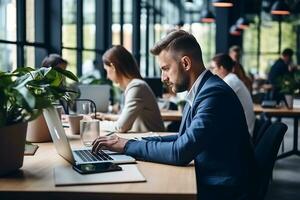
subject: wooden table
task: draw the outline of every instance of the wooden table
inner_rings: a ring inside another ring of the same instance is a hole
[[[163,110],[162,109],[161,114],[163,121],[181,121],[182,117],[182,112],[177,110]]]
[[[65,160],[57,154],[53,144],[51,143],[39,143],[39,148],[35,156],[25,156],[23,166],[18,173],[5,177],[0,177],[0,199],[48,199],[74,199],[78,200],[83,199],[132,199],[141,199],[145,200],[150,199],[196,199],[197,190],[194,166],[181,167],[145,162],[138,161],[137,166],[146,179],[146,182],[136,183],[110,184],[79,186],[54,187],[53,168],[58,165],[66,164]],[[76,146],[80,145],[79,140],[73,139],[71,142],[72,146]]]
[[[300,116],[300,108],[297,108],[289,109],[285,107],[277,108],[263,108],[259,105],[254,105],[254,110],[255,114],[259,114],[263,113],[266,114],[267,117],[276,117],[280,119],[283,117],[287,118],[291,118],[294,120],[293,129],[293,149],[290,151],[283,153],[276,158],[279,159],[284,158],[289,156],[294,155],[300,156],[300,152],[298,148],[298,119]]]
[[[176,110],[163,110],[162,109],[161,114],[163,121],[181,121],[182,115],[182,113],[180,111]],[[115,121],[118,119],[119,115],[117,114],[104,114],[106,118],[110,120]],[[102,114],[98,113],[97,112],[96,118],[100,119],[101,118],[100,115]]]

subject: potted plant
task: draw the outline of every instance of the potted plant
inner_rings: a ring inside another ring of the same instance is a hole
[[[69,90],[61,84],[66,77],[77,81],[77,77],[68,71],[57,68],[42,68],[35,70],[31,68],[19,68],[12,72],[0,72],[0,158],[1,162],[0,169],[0,175],[19,169],[23,163],[24,148],[27,126],[27,122],[33,120],[42,113],[42,109],[51,106],[54,101],[61,98],[69,99],[70,90]]]
[[[297,71],[292,74],[283,76],[280,80],[280,91],[284,94],[286,103],[288,108],[291,109],[293,108],[293,102],[294,96],[300,93],[300,71]]]

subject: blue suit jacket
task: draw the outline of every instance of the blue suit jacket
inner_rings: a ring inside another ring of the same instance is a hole
[[[227,186],[248,187],[253,175],[254,165],[254,155],[242,106],[240,102],[232,89],[222,80],[208,71],[200,82],[192,107],[186,105],[183,115],[183,117],[178,135],[173,136],[149,138],[143,141],[139,141],[129,140],[125,147],[125,153],[138,159],[174,165],[187,165],[194,159],[197,178],[197,185],[222,186]]]

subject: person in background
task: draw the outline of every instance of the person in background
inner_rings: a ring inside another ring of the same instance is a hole
[[[60,68],[64,70],[66,70],[66,69],[68,65],[68,61],[62,58],[60,55],[56,54],[50,54],[44,58],[41,64],[41,67],[47,67]],[[59,102],[63,107],[64,113],[69,114],[69,109],[74,110],[76,110],[76,102],[71,101],[69,102],[68,102],[64,99],[60,99]],[[71,83],[68,87],[74,91],[74,93],[70,93],[70,98],[72,99],[76,99],[78,95],[79,91],[80,92],[78,88],[77,83],[73,83],[72,85]],[[66,80],[63,80],[61,84],[66,85]]]
[[[240,62],[242,55],[242,51],[240,47],[236,45],[235,45],[231,47],[230,47],[229,51],[229,55],[235,63],[233,68],[232,72],[237,75],[239,79],[243,82],[248,89],[251,95],[252,93],[252,80],[247,76],[243,67],[241,63]]]
[[[199,44],[194,36],[182,30],[178,30],[170,33],[161,40],[151,49],[151,53],[157,56],[161,71],[161,79],[176,93],[188,90],[187,103],[183,112],[183,116],[178,134],[160,137],[147,137],[142,140],[128,140],[115,135],[103,137],[98,137],[93,143],[93,152],[97,152],[101,149],[107,149],[127,154],[142,160],[182,166],[194,161],[195,167],[199,200],[212,200],[216,199],[221,200],[251,200],[254,185],[255,165],[254,154],[242,105],[233,90],[221,79],[205,68],[202,58],[202,52]]]
[[[270,99],[275,100],[276,100],[278,104],[281,100],[284,100],[284,95],[280,93],[280,86],[278,82],[280,81],[279,79],[284,76],[291,74],[293,69],[289,67],[292,62],[293,50],[289,48],[283,50],[280,57],[271,67],[270,71],[268,75],[268,81],[272,86],[271,93],[269,96]]]
[[[253,132],[255,120],[255,115],[253,109],[253,104],[251,96],[248,89],[247,88],[242,81],[238,78],[236,74],[232,73],[232,69],[234,65],[234,61],[231,59],[229,55],[225,54],[218,54],[213,57],[211,64],[212,72],[217,75],[221,78],[231,87],[238,97],[243,107],[248,127],[248,130],[251,136],[253,135]]]
[[[124,92],[125,101],[123,109],[117,121],[100,121],[100,128],[101,130],[109,131],[123,132],[132,131],[136,132],[159,131],[164,131],[164,126],[156,100],[155,96],[150,88],[140,75],[138,65],[133,57],[123,46],[117,45],[107,50],[104,54],[102,58],[104,64],[104,68],[107,73],[107,78],[118,85]],[[107,119],[104,114],[102,118]]]
[[[44,67],[58,67],[62,69],[66,69],[66,68],[68,64],[68,62],[59,55],[57,54],[51,54],[47,56],[43,59],[41,66]]]

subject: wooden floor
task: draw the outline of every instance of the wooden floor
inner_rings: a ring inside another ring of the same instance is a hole
[[[273,179],[270,185],[267,195],[266,200],[300,200],[300,156],[292,156],[287,158],[282,159],[276,162],[275,167],[273,173]],[[286,151],[292,148],[293,124],[292,120],[284,119],[283,118],[283,122],[287,124],[289,127],[284,140],[285,146]],[[300,144],[299,146],[298,148],[300,148]]]

